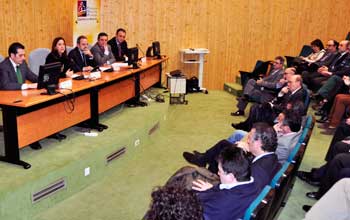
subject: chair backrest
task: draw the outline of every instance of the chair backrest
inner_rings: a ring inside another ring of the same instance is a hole
[[[350,40],[350,32],[348,32],[346,36],[345,40]]]
[[[282,177],[284,176],[286,171],[288,168],[290,164],[290,162],[285,162],[278,172],[277,172],[272,180],[271,179],[270,186],[273,188],[275,188],[279,186],[281,182]]]
[[[271,206],[271,202],[274,196],[274,189],[271,188],[271,186],[265,186],[261,193],[258,196],[250,205],[245,212],[243,220],[247,220],[256,219],[263,220],[267,219],[269,209]]]
[[[305,84],[302,85],[302,86],[305,92],[304,107],[305,110],[304,113],[306,116],[308,109],[311,99],[310,98],[310,92]]]
[[[70,51],[74,49],[74,47],[70,46],[66,46],[66,50],[67,54],[68,55]]]
[[[0,62],[2,62],[5,58],[1,55],[0,56]]]
[[[294,159],[302,144],[303,143],[298,142],[289,155],[287,161],[290,162],[294,162]]]
[[[47,56],[50,52],[50,50],[46,48],[38,48],[34,50],[29,54],[29,66],[32,71],[33,72],[38,75],[39,73],[39,69],[40,65],[46,64],[45,63],[45,61]]]
[[[302,48],[300,53],[299,56],[303,56],[306,57],[312,53],[313,51],[311,47],[312,46],[306,45],[305,44]]]

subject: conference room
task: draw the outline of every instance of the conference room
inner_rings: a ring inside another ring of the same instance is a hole
[[[65,0],[59,1],[19,0],[1,2],[0,67],[0,169],[3,174],[0,178],[0,219],[42,220],[69,219],[324,219],[349,219],[347,190],[350,174],[347,159],[350,145],[347,139],[350,125],[348,106],[350,67],[350,51],[347,1],[248,1],[184,1],[159,1]]]

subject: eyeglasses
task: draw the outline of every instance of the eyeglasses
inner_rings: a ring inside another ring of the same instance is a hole
[[[272,62],[275,64],[280,64],[282,63],[276,62]]]

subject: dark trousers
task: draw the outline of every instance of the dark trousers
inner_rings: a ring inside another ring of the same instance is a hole
[[[348,153],[343,153],[335,156],[333,160],[329,163],[325,176],[322,178],[321,185],[317,193],[317,197],[322,197],[339,179],[345,176],[350,176],[349,170],[350,166],[350,154]]]
[[[324,76],[320,74],[317,72],[303,72],[302,75],[303,83],[307,85],[309,89],[315,92],[316,91],[320,89],[325,82],[326,81],[329,79],[329,76]]]

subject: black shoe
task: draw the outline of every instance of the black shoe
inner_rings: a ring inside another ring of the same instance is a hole
[[[325,115],[325,112],[321,109],[319,110],[316,112],[315,111],[315,116],[321,116]]]
[[[64,139],[66,139],[66,135],[60,134],[61,133],[56,133],[54,134],[49,136],[48,138],[56,139],[56,140],[60,141]]]
[[[201,153],[195,150],[193,152],[195,156],[204,156],[204,153]]]
[[[33,150],[40,150],[42,147],[39,142],[35,142],[29,145]]]
[[[308,212],[310,210],[312,206],[308,205],[303,205],[302,208],[305,212]]]
[[[316,192],[307,192],[306,195],[307,197],[313,199],[318,200],[319,198],[318,193]]]
[[[312,177],[312,173],[311,172],[299,171],[298,171],[296,175],[297,175],[297,177],[309,184],[313,186],[320,186],[320,182],[316,180],[315,181]]]
[[[321,118],[316,120],[316,122],[320,123],[324,123],[328,122],[329,119],[328,116],[322,116]]]
[[[238,110],[235,112],[231,112],[231,116],[244,116],[244,111]]]
[[[184,159],[188,162],[192,164],[196,165],[200,167],[205,167],[207,163],[200,161],[200,157],[188,152],[184,152],[183,155]]]

